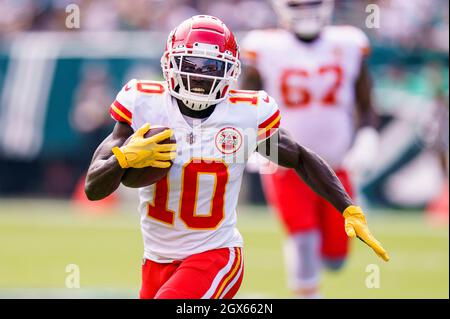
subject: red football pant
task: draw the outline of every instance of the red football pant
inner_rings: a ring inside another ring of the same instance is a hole
[[[171,263],[159,263],[146,259],[142,267],[142,286],[140,292],[140,299],[230,299],[234,297],[238,290],[242,281],[244,269],[243,257],[241,248],[222,248],[204,252],[190,256],[182,261],[175,261]]]
[[[329,203],[318,195],[305,183],[301,179],[294,170],[278,169],[276,173],[272,174],[263,174],[262,177],[265,195],[270,205],[275,209],[282,221],[286,231],[290,234],[313,230],[319,230],[321,235],[321,248],[322,256],[328,258],[342,258],[346,256],[348,251],[348,237],[345,232],[344,223],[344,219],[340,213]],[[350,196],[352,196],[352,188],[350,179],[346,171],[337,169],[336,173],[344,187]]]

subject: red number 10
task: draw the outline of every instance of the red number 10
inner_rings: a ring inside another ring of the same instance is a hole
[[[221,162],[206,162],[203,160],[192,160],[183,167],[182,178],[182,186],[180,198],[179,209],[180,218],[188,228],[195,229],[215,229],[223,219],[225,214],[224,210],[226,185],[229,177],[228,169],[225,163]],[[153,203],[148,203],[148,216],[168,224],[173,225],[175,216],[175,212],[168,209],[169,191],[170,184],[167,176],[155,184],[154,197]],[[199,180],[200,174],[209,174],[213,176],[215,180],[213,193],[208,214],[196,215],[196,209],[198,197]]]

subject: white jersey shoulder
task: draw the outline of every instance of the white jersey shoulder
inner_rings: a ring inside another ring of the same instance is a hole
[[[246,90],[230,90],[228,97],[230,107],[234,108],[233,113],[243,121],[250,121],[243,127],[256,129],[258,143],[266,139],[275,133],[280,126],[281,118],[280,112],[277,104],[274,98],[270,96],[263,90],[258,91]]]
[[[290,31],[283,29],[264,29],[262,30],[255,30],[248,32],[242,41],[241,48],[242,46],[243,57],[247,63],[256,60],[257,56],[266,50],[270,51],[274,50],[281,49],[289,43],[299,43],[295,36]],[[337,26],[331,25],[325,27],[317,41],[323,43],[329,43],[352,49],[354,48],[360,50],[363,55],[367,55],[370,51],[370,42],[366,34],[360,29],[356,27],[348,25],[342,26]]]
[[[142,114],[151,113],[153,117],[159,113],[164,112],[167,98],[169,94],[166,86],[166,82],[162,81],[156,81],[131,79],[133,80],[128,81],[117,95],[115,100],[110,107],[110,113],[113,119],[117,121],[127,123],[135,130],[144,124]]]
[[[252,65],[258,63],[261,59],[265,58],[260,56],[272,51],[282,49],[288,41],[292,41],[295,39],[289,31],[282,29],[262,29],[260,30],[255,30],[248,32],[241,42],[241,52],[244,63]]]
[[[324,28],[322,36],[322,41],[326,41],[348,48],[353,48],[359,50],[361,50],[361,54],[365,55],[369,53],[370,49],[370,43],[368,38],[366,34],[360,29],[356,27],[348,25],[343,26],[328,26]]]
[[[262,29],[256,30],[249,31],[241,42],[241,47],[245,50],[258,50],[265,47],[270,47],[271,43],[275,40],[290,34],[290,32],[284,29]]]

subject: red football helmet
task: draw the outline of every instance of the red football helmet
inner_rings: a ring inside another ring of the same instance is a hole
[[[221,20],[212,16],[198,15],[184,21],[170,33],[164,54],[161,59],[161,64],[164,76],[168,83],[168,87],[171,95],[183,101],[185,105],[194,110],[202,110],[225,99],[230,84],[237,79],[240,73],[239,49],[233,34]]]

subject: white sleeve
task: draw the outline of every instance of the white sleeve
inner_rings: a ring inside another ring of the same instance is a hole
[[[281,121],[281,115],[277,104],[274,98],[270,97],[265,91],[259,91],[258,112],[258,143],[262,142],[271,136],[278,131]]]
[[[264,42],[262,41],[263,37],[262,36],[261,31],[255,30],[247,33],[245,37],[241,40],[241,58],[244,64],[253,66],[257,68],[259,58],[262,50],[262,46]]]
[[[111,104],[110,109],[110,114],[113,119],[119,122],[123,122],[128,124],[131,126],[133,118],[133,114],[134,106],[137,95],[137,79],[132,79],[125,85],[117,95],[115,101]]]
[[[360,51],[361,57],[365,57],[369,55],[371,50],[369,38],[367,36],[361,29],[354,27],[348,27],[349,31],[349,38]]]

